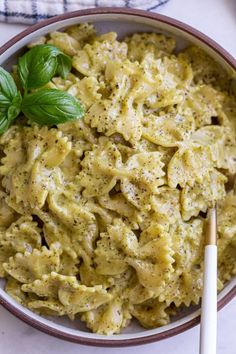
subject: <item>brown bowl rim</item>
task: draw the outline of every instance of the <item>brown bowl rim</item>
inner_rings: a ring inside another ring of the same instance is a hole
[[[212,39],[194,28],[182,22],[170,17],[161,14],[151,13],[146,11],[128,8],[110,7],[105,7],[103,8],[95,8],[70,12],[50,18],[29,27],[12,38],[3,45],[0,49],[0,55],[2,54],[20,40],[29,34],[39,29],[56,22],[76,17],[82,17],[87,15],[114,14],[120,14],[143,17],[167,24],[171,26],[184,31],[198,39],[212,49],[218,54],[236,71],[236,61],[232,55]],[[120,347],[142,345],[162,340],[181,333],[199,324],[200,320],[200,316],[190,320],[187,322],[176,327],[163,332],[143,337],[118,340],[111,340],[92,338],[87,338],[67,333],[51,327],[34,319],[29,315],[18,309],[7,301],[0,295],[0,304],[16,317],[35,328],[45,333],[61,339],[80,344],[85,345],[107,347]],[[231,300],[236,296],[236,286],[234,286],[222,299],[218,301],[218,311],[222,308]]]

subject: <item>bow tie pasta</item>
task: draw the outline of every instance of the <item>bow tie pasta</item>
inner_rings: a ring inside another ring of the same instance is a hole
[[[46,86],[68,92],[80,100],[86,112],[84,119],[49,127],[40,127],[21,118],[0,138],[1,159],[0,174],[0,277],[7,279],[5,289],[14,299],[32,310],[45,316],[67,316],[72,320],[81,319],[92,332],[109,335],[121,332],[135,317],[146,329],[165,325],[184,307],[199,303],[202,289],[204,234],[207,220],[206,211],[214,202],[218,203],[218,240],[219,291],[236,273],[236,189],[233,183],[236,171],[236,103],[231,77],[203,51],[196,47],[190,47],[177,53],[174,40],[158,33],[138,33],[119,41],[116,33],[97,34],[92,25],[82,24],[41,38],[39,42],[53,44],[72,58],[72,72],[64,79],[55,76]]]

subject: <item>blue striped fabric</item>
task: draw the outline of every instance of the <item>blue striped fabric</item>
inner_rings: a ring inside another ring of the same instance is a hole
[[[170,0],[0,0],[0,21],[5,22],[14,22],[31,24],[47,18],[67,12],[83,9],[98,7],[105,7],[109,6],[133,8],[137,8],[150,11],[155,11]]]

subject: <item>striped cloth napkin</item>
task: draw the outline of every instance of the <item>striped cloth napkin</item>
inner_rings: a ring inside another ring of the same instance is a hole
[[[30,24],[34,23],[47,18],[67,12],[84,9],[98,7],[116,7],[137,8],[150,11],[154,11],[170,0],[0,0],[0,21],[9,22],[14,22]]]

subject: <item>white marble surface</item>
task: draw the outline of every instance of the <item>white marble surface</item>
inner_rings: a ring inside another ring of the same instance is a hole
[[[80,352],[84,354],[92,354],[96,350],[96,354],[117,354],[122,351],[128,354],[133,353],[140,354],[144,352],[148,354],[158,353],[163,354],[198,354],[199,326],[179,335],[160,342],[133,348],[117,349],[110,349],[87,347],[65,342],[49,336],[38,331],[30,327],[14,317],[1,307],[0,310],[0,354],[51,354],[55,353],[60,354],[68,353],[73,354]],[[233,55],[236,56],[236,43],[235,39],[236,29],[236,0],[171,0],[168,4],[164,6],[160,12],[164,14],[181,20],[197,28],[214,39]],[[233,301],[220,311],[218,318],[218,354],[235,354],[236,350],[236,339],[235,335],[236,321],[236,298]],[[22,30],[27,26],[12,24],[4,24],[0,23],[0,46],[14,35]]]

